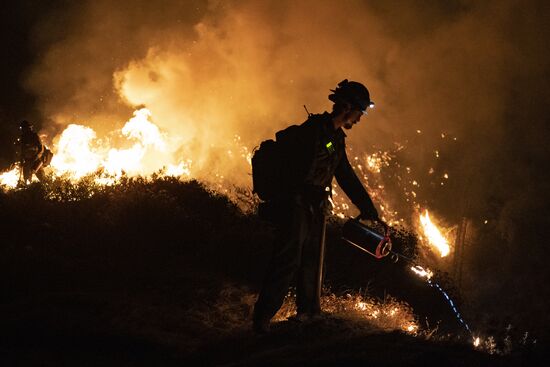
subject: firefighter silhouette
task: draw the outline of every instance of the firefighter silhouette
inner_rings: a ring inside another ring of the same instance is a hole
[[[297,305],[297,314],[294,319],[301,320],[315,317],[321,313],[320,302],[320,291],[322,283],[322,267],[324,252],[324,236],[326,216],[330,210],[329,197],[332,191],[332,181],[334,176],[345,193],[360,210],[362,219],[378,220],[378,213],[369,195],[350,165],[346,154],[344,129],[349,130],[374,106],[367,89],[362,83],[344,80],[332,92],[328,97],[333,103],[332,113],[310,114],[307,120],[299,126],[294,125],[277,133],[277,144],[281,144],[285,157],[287,175],[291,178],[278,197],[262,204],[260,210],[265,213],[269,213],[270,219],[276,226],[276,235],[272,255],[253,315],[253,330],[258,333],[269,332],[270,321],[282,304],[292,281],[296,277]]]
[[[21,172],[21,177],[20,182],[24,184],[30,183],[34,174],[41,181],[45,180],[44,166],[48,166],[52,158],[52,154],[42,143],[40,138],[37,133],[33,130],[33,125],[24,119],[19,125],[21,134],[17,142],[18,148],[19,161]]]

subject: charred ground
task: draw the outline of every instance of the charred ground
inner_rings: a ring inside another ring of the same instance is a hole
[[[245,214],[225,196],[215,193],[196,181],[183,183],[174,179],[160,178],[155,180],[129,179],[108,188],[85,181],[74,185],[59,179],[46,188],[39,185],[0,194],[0,261],[2,292],[0,300],[0,357],[4,365],[180,365],[185,362],[204,365],[302,365],[368,362],[384,365],[424,365],[432,361],[449,365],[509,365],[521,361],[534,363],[542,354],[542,349],[532,344],[529,350],[518,347],[508,356],[497,356],[473,350],[441,295],[407,273],[403,263],[380,262],[362,255],[339,241],[339,222],[332,222],[329,228],[326,281],[335,294],[366,292],[383,300],[388,293],[411,306],[426,332],[417,337],[378,328],[359,318],[339,314],[304,326],[282,321],[275,325],[272,334],[261,338],[253,336],[249,329],[251,307],[269,257],[272,229],[252,214]],[[414,237],[403,231],[397,242],[398,246],[414,248]]]

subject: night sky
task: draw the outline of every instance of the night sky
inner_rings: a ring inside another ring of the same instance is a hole
[[[0,166],[6,168],[11,162],[18,121],[28,119],[51,141],[65,126],[73,122],[89,124],[100,131],[120,126],[137,106],[148,106],[164,130],[192,135],[193,149],[200,152],[203,166],[224,165],[216,151],[209,149],[210,143],[223,142],[237,132],[251,147],[285,125],[304,121],[303,103],[315,112],[330,108],[327,91],[345,77],[366,83],[378,107],[350,135],[349,142],[359,150],[391,149],[398,143],[406,146],[401,165],[410,167],[427,181],[418,191],[421,200],[453,224],[463,215],[473,222],[470,270],[473,278],[488,279],[477,286],[477,292],[487,297],[487,304],[506,289],[512,293],[510,304],[519,304],[534,284],[548,280],[547,250],[550,221],[548,207],[550,196],[549,150],[550,138],[550,18],[548,1],[383,1],[313,1],[296,3],[292,1],[127,1],[114,4],[109,1],[23,1],[3,6],[0,37],[2,43],[0,117]],[[435,168],[450,174],[450,182],[444,189],[430,184],[425,172],[433,165],[435,149],[442,155]],[[185,124],[194,125],[191,134]]]

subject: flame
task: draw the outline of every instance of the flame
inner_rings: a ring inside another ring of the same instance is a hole
[[[104,185],[112,184],[124,174],[129,176],[148,175],[155,173],[162,175],[183,178],[191,177],[191,159],[175,159],[177,150],[181,144],[177,139],[169,139],[151,120],[152,114],[148,109],[142,108],[135,111],[132,118],[127,121],[122,129],[113,131],[104,139],[98,139],[96,132],[91,128],[83,125],[71,124],[58,136],[52,150],[54,154],[51,163],[50,168],[54,177],[66,177],[75,182],[86,175],[95,174],[94,178],[96,183]],[[0,185],[5,189],[12,189],[17,187],[20,173],[18,166],[10,171],[0,174]],[[243,147],[242,156],[247,160],[249,152]]]
[[[11,189],[16,188],[19,181],[20,171],[19,172],[19,167],[16,167],[11,170],[0,174],[0,186],[6,187]]]
[[[428,279],[428,280],[432,278],[433,277],[433,273],[432,271],[428,269],[424,269],[424,268],[418,265],[414,266],[413,265],[410,269],[416,274],[421,277],[424,277]]]
[[[414,335],[418,335],[420,327],[411,307],[405,303],[391,297],[387,297],[383,300],[378,299],[361,294],[353,294],[337,295],[333,293],[324,291],[321,297],[321,309],[325,313],[346,318],[365,320],[370,324],[386,330],[399,330]],[[284,321],[296,314],[296,297],[294,292],[289,292],[285,298],[282,306],[272,320],[276,322]]]
[[[140,145],[145,146],[153,146],[160,151],[165,151],[166,147],[166,144],[158,127],[149,120],[152,115],[148,109],[143,108],[134,112],[134,117],[129,120],[122,129],[122,134],[130,138],[138,139]]]
[[[192,162],[191,159],[174,161],[173,156],[177,146],[162,133],[158,126],[151,121],[152,114],[148,109],[142,108],[134,112],[133,117],[126,122],[122,129],[110,133],[119,139],[119,145],[126,145],[126,148],[111,147],[116,144],[109,139],[105,141],[99,140],[95,131],[83,125],[71,124],[60,135],[51,164],[55,176],[66,175],[74,181],[92,173],[101,172],[95,181],[102,184],[110,184],[125,173],[131,176],[152,174],[156,171],[163,171],[163,175],[178,177],[191,175],[190,166]]]
[[[422,230],[427,239],[430,244],[438,249],[442,258],[446,256],[450,253],[450,247],[448,242],[436,225],[432,222],[429,215],[428,210],[425,210],[424,215],[420,215],[420,222],[422,226]]]
[[[474,348],[475,347],[479,347],[481,342],[481,341],[480,337],[476,337],[473,341]]]
[[[59,175],[68,174],[74,179],[78,179],[97,170],[100,164],[101,159],[99,154],[92,152],[91,145],[96,136],[95,131],[90,128],[81,125],[71,124],[62,133],[60,139],[57,145],[57,149],[52,160],[51,165],[55,172]]]

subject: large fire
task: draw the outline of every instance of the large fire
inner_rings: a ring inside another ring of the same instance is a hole
[[[71,124],[61,133],[53,149],[54,155],[51,164],[52,174],[56,177],[64,176],[75,182],[85,176],[93,174],[97,183],[104,184],[112,184],[124,174],[131,176],[142,175],[146,176],[159,171],[164,175],[178,177],[189,177],[191,160],[179,159],[174,159],[175,153],[178,148],[178,141],[166,136],[151,120],[151,114],[148,109],[144,108],[135,111],[133,117],[128,120],[122,129],[112,132],[107,139],[98,139],[96,133],[92,128],[81,125]],[[0,175],[0,185],[10,188],[15,188],[20,178],[18,167]]]
[[[156,171],[164,169],[166,175],[177,176],[190,175],[189,166],[189,161],[174,162],[172,153],[178,148],[170,140],[151,120],[151,114],[148,109],[144,108],[134,111],[134,116],[128,120],[122,129],[118,133],[119,137],[123,138],[123,143],[130,144],[125,148],[114,148],[107,144],[101,144],[96,138],[96,133],[91,128],[79,125],[69,125],[62,133],[51,165],[56,175],[68,174],[72,179],[78,179],[86,175],[99,172],[98,179],[101,183],[108,183],[120,178],[123,173],[133,176],[138,175],[149,175]]]

